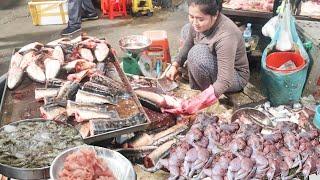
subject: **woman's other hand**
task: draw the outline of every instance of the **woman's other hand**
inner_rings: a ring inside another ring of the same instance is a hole
[[[176,75],[177,77],[178,69],[179,65],[175,62],[173,62],[171,66],[167,72],[166,72],[165,76],[169,79],[173,81],[174,80],[175,80]]]

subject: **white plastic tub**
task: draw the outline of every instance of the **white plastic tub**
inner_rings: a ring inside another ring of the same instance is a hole
[[[62,0],[58,1],[58,0],[54,1],[42,0],[33,0],[28,3],[29,7],[29,10],[32,17],[32,21],[34,25],[45,25],[62,24],[66,24],[68,21],[68,13],[67,0]]]

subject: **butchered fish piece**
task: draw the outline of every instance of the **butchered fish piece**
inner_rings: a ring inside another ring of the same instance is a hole
[[[20,53],[24,53],[31,50],[35,50],[37,51],[41,49],[44,45],[38,42],[35,42],[28,44],[22,47],[18,52]]]
[[[34,62],[32,62],[26,69],[26,71],[29,77],[33,80],[40,83],[45,83],[46,79],[44,71]]]
[[[104,59],[105,61],[105,59],[109,53],[109,49],[107,45],[104,43],[98,43],[94,51],[95,56],[97,60],[97,61],[102,62]]]
[[[44,62],[45,68],[45,74],[47,79],[51,79],[56,77],[58,74],[60,70],[60,65],[61,67],[60,61],[55,59],[47,58],[47,60],[46,58]]]

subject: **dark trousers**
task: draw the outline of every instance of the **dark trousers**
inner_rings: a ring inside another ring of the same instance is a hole
[[[68,0],[68,13],[69,19],[68,26],[75,27],[81,27],[81,17],[83,14],[90,15],[96,14],[96,11],[92,3],[92,0]]]

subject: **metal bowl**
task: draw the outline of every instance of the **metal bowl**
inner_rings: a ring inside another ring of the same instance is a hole
[[[125,52],[134,54],[138,54],[148,48],[151,44],[152,43],[150,39],[145,36],[141,35],[129,35],[131,36],[126,36],[120,39],[119,41],[119,45],[121,49]]]
[[[83,145],[84,146],[80,146],[69,149],[63,152],[53,160],[52,164],[50,168],[50,175],[51,179],[56,180],[58,180],[58,176],[59,172],[63,169],[65,160],[67,156],[81,149],[82,148],[91,148],[95,150],[98,156],[102,158],[107,162],[108,166],[113,173],[117,180],[136,180],[136,174],[130,161],[123,156],[119,153],[115,151],[100,147],[95,146]]]
[[[23,168],[15,167],[5,164],[1,164],[0,162],[0,174],[2,174],[10,178],[21,179],[47,179],[50,177],[49,170],[50,167],[49,166],[38,168]],[[17,121],[13,122],[7,125],[16,125],[22,122],[32,122],[37,121],[42,122],[46,122],[49,120],[45,120],[41,118],[37,118],[33,119],[29,119]],[[66,125],[78,132],[80,137],[80,134],[75,128],[70,125]],[[3,129],[7,126],[4,126],[0,128],[0,131],[5,130]],[[51,121],[55,123],[57,122]]]
[[[255,123],[265,128],[271,128],[271,130],[274,126],[272,123],[272,122],[265,113],[256,109],[252,108],[241,108],[237,110],[232,114],[231,120],[232,122],[238,119],[242,116],[244,117],[247,122],[251,123]],[[245,121],[244,123],[246,123]]]

